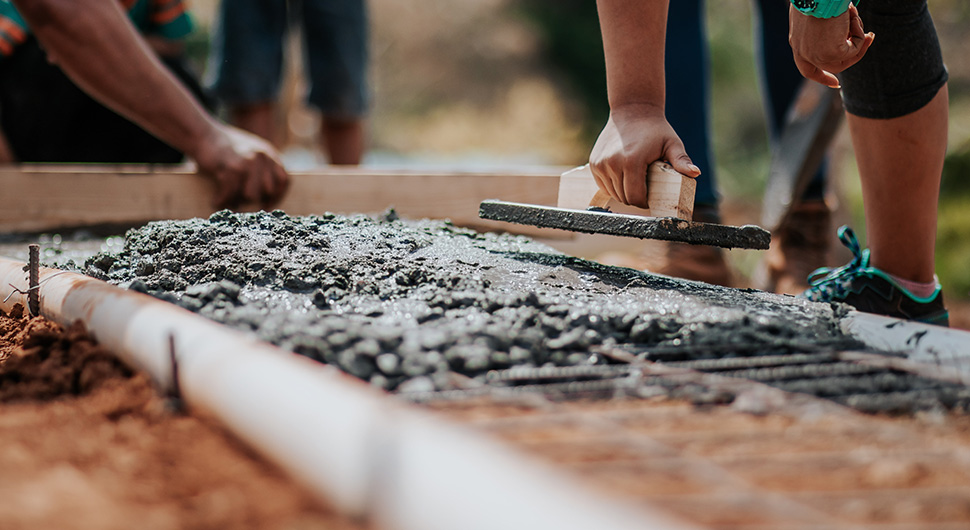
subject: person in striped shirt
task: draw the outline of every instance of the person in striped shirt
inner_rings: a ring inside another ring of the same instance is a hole
[[[194,161],[201,173],[210,177],[216,185],[213,203],[218,207],[230,207],[252,201],[268,207],[282,199],[290,181],[276,150],[267,141],[213,119],[165,59],[181,51],[180,40],[192,30],[192,22],[181,0],[0,0],[0,121],[10,140],[10,154],[22,160],[32,159],[21,154],[23,143],[13,137],[24,132],[16,129],[44,120],[53,125],[66,120],[64,98],[59,92],[41,97],[23,89],[4,97],[5,84],[33,83],[37,90],[48,90],[47,81],[64,75],[83,92],[168,145],[182,158],[183,154]],[[91,160],[106,153],[128,158],[127,135],[95,138],[102,131],[101,122],[112,118],[85,112],[70,118],[80,128],[63,135],[57,126],[35,129],[34,146],[51,154],[52,160],[116,162],[125,160]],[[6,126],[18,113],[22,117],[11,130]],[[42,63],[58,72],[41,70]]]
[[[83,93],[48,57],[15,7],[7,2],[0,2],[0,128],[7,140],[9,161],[34,162],[161,163],[179,163],[184,155]],[[193,21],[181,0],[119,0],[120,5],[162,63],[199,99],[205,101],[205,96],[196,77],[188,67],[184,52],[184,40],[193,30]]]

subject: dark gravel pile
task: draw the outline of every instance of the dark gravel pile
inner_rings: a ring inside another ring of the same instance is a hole
[[[164,299],[293,351],[329,363],[383,388],[414,392],[456,388],[474,378],[484,381],[487,371],[518,366],[569,366],[607,363],[610,351],[645,352],[682,348],[691,359],[790,353],[821,343],[851,345],[838,329],[838,308],[759,292],[732,290],[611,267],[567,256],[524,237],[476,233],[441,221],[400,221],[392,211],[379,218],[331,215],[292,218],[281,212],[240,214],[223,211],[205,219],[152,223],[128,233],[123,250],[97,254],[83,265],[87,274]]]

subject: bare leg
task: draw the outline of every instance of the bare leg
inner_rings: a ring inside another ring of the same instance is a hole
[[[268,140],[279,148],[279,139],[276,121],[276,104],[272,102],[259,102],[261,103],[245,104],[232,106],[229,111],[229,120],[231,124]]]
[[[935,267],[934,257],[940,182],[947,141],[948,117],[948,91],[945,85],[929,104],[910,114],[889,120],[871,119],[848,115],[848,121],[861,178],[865,212],[868,245],[871,250],[871,264],[892,275],[916,282],[933,282]]]
[[[321,147],[329,156],[330,163],[336,165],[358,165],[363,155],[364,147],[364,130],[363,121],[358,119],[348,120],[337,120],[324,117],[321,127]]]

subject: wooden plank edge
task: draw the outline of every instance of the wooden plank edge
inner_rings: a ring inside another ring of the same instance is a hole
[[[0,210],[0,232],[38,232],[99,225],[136,225],[152,220],[206,217],[216,210],[208,202],[212,194],[212,183],[205,177],[183,168],[83,166],[35,166],[28,168],[1,168],[0,179],[6,197],[17,197]],[[293,187],[278,208],[294,215],[333,213],[379,213],[393,207],[402,217],[449,219],[455,224],[482,230],[497,230],[550,238],[570,237],[554,230],[529,229],[480,219],[477,214],[479,202],[489,198],[504,197],[540,204],[555,204],[557,194],[560,168],[531,167],[520,171],[495,172],[401,169],[344,168],[292,173]],[[244,205],[238,211],[257,211],[258,205]]]

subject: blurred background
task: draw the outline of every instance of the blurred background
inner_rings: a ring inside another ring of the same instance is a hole
[[[498,169],[527,164],[579,165],[586,162],[590,148],[607,115],[603,60],[594,0],[370,0],[373,109],[368,121],[369,149],[364,165],[411,165]],[[733,224],[756,223],[770,158],[755,66],[750,0],[718,0],[707,2],[714,93],[713,120],[716,156],[726,219]],[[970,302],[970,53],[970,3],[963,0],[929,0],[950,74],[950,138],[941,199],[938,238],[938,272],[951,305]],[[288,166],[297,170],[321,163],[312,150],[318,117],[301,106],[303,86],[291,71],[284,97]],[[843,129],[833,147],[833,170],[841,219],[851,223],[862,239],[865,233],[858,177],[847,135]],[[218,0],[193,0],[200,29],[191,40],[190,52],[200,70],[204,69],[210,26]],[[758,254],[732,251],[732,264],[749,275]],[[289,61],[292,71],[299,61]]]

